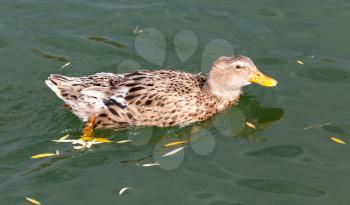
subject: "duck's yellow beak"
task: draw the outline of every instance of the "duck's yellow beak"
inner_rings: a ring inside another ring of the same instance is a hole
[[[251,82],[259,84],[266,87],[273,87],[277,85],[277,81],[270,77],[265,75],[259,71],[257,70],[258,71],[254,71],[254,72],[250,79],[248,80]]]

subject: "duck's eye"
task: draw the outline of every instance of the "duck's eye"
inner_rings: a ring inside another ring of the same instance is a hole
[[[237,65],[236,64],[236,69],[241,69],[242,67],[243,66]]]

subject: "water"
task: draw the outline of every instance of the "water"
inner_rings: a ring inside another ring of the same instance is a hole
[[[347,177],[350,166],[348,162],[350,151],[347,145],[336,144],[328,139],[332,135],[349,142],[349,91],[350,86],[349,33],[350,4],[346,1],[260,1],[174,1],[170,2],[156,0],[144,2],[132,1],[14,1],[1,1],[0,12],[0,114],[0,200],[2,204],[26,204],[24,197],[32,197],[46,204],[226,204],[285,204],[347,204],[350,199],[348,192],[350,181]],[[159,68],[164,65],[192,72],[204,71],[211,55],[232,52],[251,56],[261,70],[279,80],[279,86],[270,89],[253,86],[247,87],[239,105],[207,122],[181,129],[141,129],[118,132],[100,132],[114,140],[133,139],[133,143],[119,145],[107,144],[95,147],[88,151],[73,151],[70,145],[57,145],[50,141],[67,133],[78,138],[83,124],[70,113],[61,109],[61,102],[43,83],[49,74],[54,73],[79,76],[99,72],[119,72],[144,68]],[[194,140],[167,161],[159,156],[167,151],[162,145],[176,140]],[[62,156],[42,159],[29,159],[35,154],[55,151],[58,147]],[[150,163],[158,159],[162,165],[157,167],[138,167],[132,160],[143,159],[142,163]],[[150,42],[156,54],[148,56],[143,49]],[[156,39],[148,37],[144,32],[151,28],[158,32]],[[253,122],[258,129],[244,127],[245,121]],[[117,194],[122,187],[132,187],[121,196]],[[173,43],[177,33],[185,31],[176,38],[179,43]],[[303,61],[305,65],[297,64],[297,60]],[[315,125],[320,125],[309,129],[303,128]],[[59,68],[69,62],[68,67]]]

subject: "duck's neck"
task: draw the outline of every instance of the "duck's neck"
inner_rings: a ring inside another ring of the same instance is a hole
[[[241,88],[226,90],[228,89],[224,89],[217,84],[216,82],[212,82],[210,79],[210,77],[209,76],[206,82],[203,87],[203,91],[207,93],[207,95],[212,95],[220,99],[217,105],[218,110],[221,111],[225,109],[229,106],[237,102],[242,92],[242,90]]]
[[[226,84],[225,80],[227,79],[217,78],[216,76],[212,76],[216,74],[212,72],[210,72],[206,81],[203,88],[205,92],[209,92],[211,94],[219,97],[229,101],[235,100],[239,97],[242,92],[242,87],[239,87],[234,89],[230,88],[228,90]]]

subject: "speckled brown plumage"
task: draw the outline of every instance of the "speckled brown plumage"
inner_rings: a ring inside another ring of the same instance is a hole
[[[238,101],[242,86],[250,83],[248,80],[237,83],[238,87],[230,82],[225,83],[224,80],[240,80],[242,72],[235,68],[235,64],[241,63],[242,67],[246,67],[248,76],[250,69],[256,69],[254,64],[247,57],[237,56],[232,57],[222,57],[215,61],[212,69],[209,75],[193,74],[169,69],[155,70],[143,70],[132,73],[121,74],[101,73],[85,77],[68,77],[54,74],[49,77],[46,83],[71,109],[73,113],[85,121],[90,117],[95,117],[95,128],[119,129],[134,126],[157,126],[161,127],[176,126],[184,126],[197,121],[205,120],[217,113],[224,110]],[[235,77],[231,79],[226,77],[231,75]],[[230,66],[225,67],[226,64]]]

